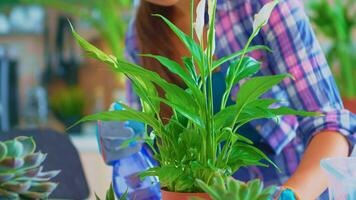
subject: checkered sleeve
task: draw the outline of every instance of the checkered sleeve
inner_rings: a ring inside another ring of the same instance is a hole
[[[325,115],[321,117],[299,117],[298,120],[299,125],[296,133],[301,137],[306,145],[314,135],[323,131],[336,131],[348,138],[351,146],[354,146],[356,139],[356,115],[343,108],[342,102],[332,74],[306,15],[301,0],[281,0],[273,12],[268,24],[264,27],[261,33],[266,45],[267,45],[274,51],[268,55],[268,65],[273,67],[273,73],[291,73],[296,79],[289,79],[280,84],[281,89],[287,93],[287,97],[291,107],[295,109],[320,112]],[[271,0],[258,0],[260,7]],[[275,140],[281,137],[272,134],[268,138]]]

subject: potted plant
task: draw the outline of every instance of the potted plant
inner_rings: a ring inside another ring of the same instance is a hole
[[[57,118],[67,127],[74,123],[80,119],[84,116],[85,102],[85,97],[83,92],[80,88],[75,86],[65,87],[60,89],[54,93],[50,97],[50,106],[54,113]],[[77,126],[76,128],[68,131],[68,133],[81,133],[81,127]]]
[[[203,44],[203,35],[205,4],[204,0],[198,4],[196,22],[191,18],[191,35],[185,34],[167,19],[159,15],[153,15],[162,19],[169,26],[191,53],[191,57],[183,57],[184,66],[180,66],[176,61],[157,55],[140,55],[155,58],[170,71],[176,74],[184,81],[186,88],[184,89],[163,79],[156,73],[137,65],[106,54],[89,43],[73,30],[73,34],[82,48],[92,57],[107,63],[115,72],[122,73],[132,81],[133,87],[141,102],[142,111],[135,110],[121,103],[124,110],[98,113],[82,118],[78,123],[94,120],[115,121],[121,121],[132,120],[142,122],[147,126],[151,127],[153,131],[145,135],[142,139],[150,146],[159,165],[143,172],[141,176],[158,176],[162,189],[163,199],[174,199],[176,195],[180,195],[179,199],[189,199],[195,193],[205,192],[197,180],[209,185],[213,184],[214,177],[221,176],[226,177],[230,176],[241,167],[254,165],[265,166],[264,160],[275,166],[265,154],[254,146],[251,141],[238,133],[238,128],[252,120],[262,118],[276,118],[282,115],[291,115],[316,116],[320,114],[294,110],[286,107],[271,108],[270,106],[279,101],[272,99],[260,99],[262,95],[285,78],[292,77],[288,74],[283,74],[271,76],[252,77],[260,68],[260,63],[246,54],[257,49],[269,49],[264,46],[250,46],[251,42],[265,24],[278,1],[273,1],[265,5],[255,18],[254,25],[254,31],[243,50],[214,61],[215,37],[215,16],[216,0],[208,0],[209,28],[206,45]],[[214,70],[227,61],[231,61],[226,77],[226,90],[222,99],[220,112],[214,114],[213,109],[212,75]],[[241,85],[236,99],[236,104],[227,107],[226,103],[233,87],[246,77],[250,79]],[[172,110],[173,114],[168,121],[160,116],[160,103],[168,105]],[[160,97],[156,88],[164,90],[164,96]],[[198,34],[199,42],[194,41],[194,34]],[[205,194],[205,199],[210,198]]]
[[[326,52],[329,64],[331,65],[339,88],[340,89],[345,107],[354,113],[356,113],[356,83],[355,79],[356,75],[356,44],[353,36],[356,25],[356,20],[355,9],[356,5],[355,1],[350,0],[346,1],[336,0],[332,2],[325,0],[315,0],[310,2],[311,16],[311,20],[319,32],[325,36],[331,43],[331,45]]]
[[[50,179],[58,175],[60,171],[43,172],[41,165],[47,155],[40,152],[35,152],[36,146],[33,138],[26,137],[22,136],[23,137],[16,137],[15,139],[6,141],[0,141],[0,195],[1,199],[47,199],[50,194],[54,191],[57,186],[57,183],[50,182]]]

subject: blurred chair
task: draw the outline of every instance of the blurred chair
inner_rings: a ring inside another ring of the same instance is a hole
[[[18,124],[18,85],[17,62],[9,58],[7,54],[7,50],[4,46],[0,44],[0,131],[9,131],[13,127]]]
[[[61,170],[61,173],[53,179],[54,182],[58,182],[59,184],[57,188],[50,197],[52,199],[65,199],[78,200],[87,199],[89,196],[89,187],[84,172],[78,152],[70,140],[67,134],[63,134],[49,129],[32,129],[30,130],[15,130],[0,134],[0,140],[2,141],[14,138],[18,136],[26,136],[33,137],[37,145],[37,150],[48,154],[43,166],[45,171],[56,170]]]

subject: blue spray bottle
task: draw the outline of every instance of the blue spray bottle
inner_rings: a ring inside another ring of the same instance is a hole
[[[98,122],[98,135],[100,150],[105,162],[109,165],[113,166],[113,185],[115,193],[119,197],[123,195],[128,190],[128,199],[143,200],[161,200],[160,188],[158,180],[156,177],[147,177],[141,180],[138,174],[143,171],[153,166],[153,165],[148,155],[142,146],[142,141],[136,141],[131,139],[142,136],[145,130],[144,124],[132,121],[126,122]],[[113,104],[110,110],[120,110],[123,108],[118,104]],[[122,146],[123,143],[128,141],[133,140],[128,145]]]

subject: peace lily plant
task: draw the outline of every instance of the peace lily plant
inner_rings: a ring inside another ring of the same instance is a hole
[[[315,116],[319,114],[302,111],[297,111],[286,107],[272,108],[270,106],[279,100],[259,98],[266,92],[284,79],[292,77],[287,74],[257,77],[253,77],[260,69],[261,63],[248,56],[247,53],[259,49],[269,50],[264,46],[250,46],[251,42],[265,24],[278,1],[273,1],[265,5],[255,17],[253,32],[246,45],[242,50],[218,60],[214,60],[215,40],[215,26],[216,0],[207,0],[209,17],[207,39],[203,39],[205,0],[201,0],[197,8],[197,17],[195,21],[191,18],[191,32],[188,36],[162,15],[153,15],[162,19],[177,36],[189,51],[192,57],[183,57],[183,66],[168,58],[157,55],[140,55],[154,58],[171,72],[177,75],[184,81],[186,88],[182,88],[175,84],[167,82],[156,73],[133,63],[106,54],[89,43],[73,30],[73,34],[82,48],[92,57],[108,64],[113,71],[124,74],[132,83],[134,89],[140,100],[142,107],[140,112],[120,103],[125,110],[103,112],[84,117],[78,123],[94,120],[113,121],[122,121],[133,120],[141,122],[153,129],[142,139],[150,146],[159,165],[143,172],[141,176],[158,176],[162,188],[169,191],[178,192],[202,192],[201,182],[211,185],[217,176],[229,177],[241,167],[246,166],[265,166],[264,160],[275,166],[264,153],[254,146],[250,140],[239,134],[238,129],[252,120],[263,118],[277,118],[282,115],[292,115]],[[226,62],[231,62],[226,77],[226,90],[222,98],[221,109],[218,113],[213,113],[213,100],[212,79],[213,71]],[[242,80],[251,77],[246,82],[240,85],[235,104],[227,106],[227,101],[231,93],[232,88]],[[160,115],[160,102],[168,105],[174,113],[166,124]],[[156,88],[161,88],[164,92],[164,96],[160,97]],[[191,16],[193,16],[193,0],[192,0]],[[199,41],[194,40],[195,33]],[[202,43],[207,40],[207,44]]]

